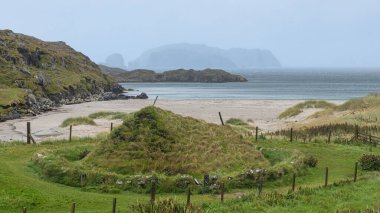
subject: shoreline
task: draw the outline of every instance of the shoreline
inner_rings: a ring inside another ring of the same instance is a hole
[[[275,131],[285,128],[291,123],[301,121],[319,109],[312,109],[306,110],[298,116],[288,119],[278,119],[278,115],[288,108],[306,100],[269,100],[215,99],[201,100],[197,99],[175,100],[161,99],[159,97],[155,106],[184,116],[188,116],[203,120],[210,123],[220,124],[220,119],[218,113],[221,112],[224,122],[231,118],[239,118],[245,120],[252,119],[255,126],[259,126],[262,131]],[[51,111],[30,117],[24,117],[20,119],[10,120],[0,123],[0,142],[21,141],[26,141],[26,122],[30,121],[32,126],[32,134],[36,141],[67,139],[69,134],[69,127],[61,128],[61,124],[66,118],[73,117],[87,116],[92,113],[103,111],[122,112],[129,113],[137,111],[146,106],[152,105],[155,97],[151,99],[141,100],[140,99],[124,100],[99,101],[68,105],[64,105]],[[93,137],[100,133],[110,131],[111,122],[116,126],[120,125],[123,121],[119,120],[95,119],[96,126],[83,125],[77,126],[73,126],[73,137]],[[340,105],[343,101],[331,101]]]

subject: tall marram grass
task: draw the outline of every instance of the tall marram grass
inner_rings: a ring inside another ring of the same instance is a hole
[[[80,125],[96,125],[96,124],[93,119],[92,119],[88,117],[76,117],[74,118],[69,118],[63,121],[63,123],[59,126],[64,127],[66,127],[71,125],[75,126]]]

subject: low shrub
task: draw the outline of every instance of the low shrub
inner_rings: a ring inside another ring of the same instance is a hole
[[[359,161],[362,168],[364,170],[380,171],[380,156],[378,155],[366,154],[362,156]]]
[[[316,167],[317,163],[318,163],[318,159],[317,158],[313,156],[308,156],[310,157],[307,157],[304,161],[305,166],[312,168]]]
[[[69,118],[63,121],[63,124],[62,122],[61,127],[67,127],[71,125],[75,126],[82,125],[96,125],[96,124],[93,119],[92,119],[88,117],[76,117],[74,118]]]

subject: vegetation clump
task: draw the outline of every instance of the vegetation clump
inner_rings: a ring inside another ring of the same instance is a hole
[[[128,113],[118,112],[113,112],[101,111],[103,112],[98,112],[90,114],[88,117],[92,119],[97,119],[101,118],[110,119],[112,120],[119,119],[123,120],[127,118],[129,115]]]
[[[359,161],[363,170],[369,170],[376,171],[380,171],[380,155],[366,154],[364,154],[360,159]]]
[[[63,121],[61,125],[61,127],[67,127],[71,125],[73,126],[84,125],[96,125],[96,124],[93,119],[92,119],[88,117],[77,117],[73,118],[68,118]]]

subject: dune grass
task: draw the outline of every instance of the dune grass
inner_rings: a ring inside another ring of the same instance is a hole
[[[227,124],[239,126],[247,126],[248,124],[248,123],[241,119],[237,118],[231,118],[227,120],[226,123]]]
[[[93,119],[92,119],[88,117],[76,117],[72,118],[68,118],[64,120],[60,126],[63,127],[67,127],[71,125],[73,126],[84,125],[96,125],[96,124]]]
[[[309,108],[321,108],[326,109],[335,107],[335,104],[330,103],[326,101],[313,100],[309,100],[298,104],[294,106],[289,108],[280,114],[279,117],[281,119],[291,117],[293,117],[303,112],[304,109]]]
[[[103,112],[98,112],[90,114],[88,117],[92,119],[96,119],[103,118],[114,120],[115,119],[119,119],[124,120],[130,116],[130,114],[121,112],[113,112],[101,111]]]

